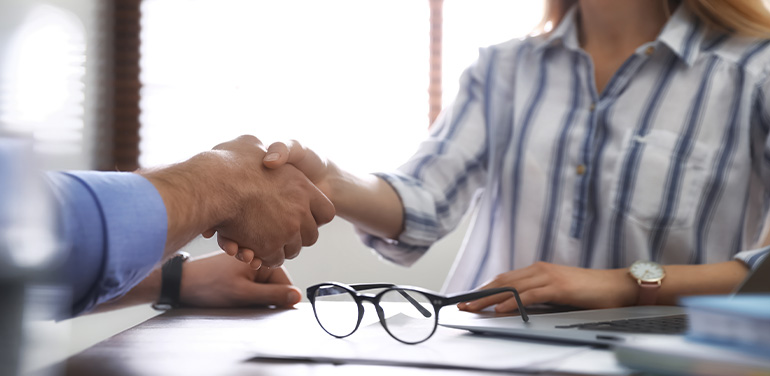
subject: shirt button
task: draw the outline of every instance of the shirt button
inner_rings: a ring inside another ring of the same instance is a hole
[[[589,110],[592,111],[594,111],[596,107],[596,103],[594,102],[595,103],[591,103]]]
[[[576,167],[576,172],[578,175],[582,175],[584,174],[586,170],[586,166],[582,164],[581,164]]]
[[[655,51],[655,47],[653,46],[648,46],[645,50],[645,54],[648,56],[652,55]]]

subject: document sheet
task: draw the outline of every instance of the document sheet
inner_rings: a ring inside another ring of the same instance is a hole
[[[303,340],[266,345],[258,345],[252,361],[290,361],[339,364],[364,364],[476,370],[490,370],[526,373],[560,372],[599,375],[627,375],[632,373],[617,362],[611,350],[595,348],[588,346],[560,344],[475,334],[465,331],[439,326],[433,336],[425,342],[414,345],[403,344],[390,337],[378,321],[370,319],[350,336],[342,339],[334,338],[323,331],[320,326],[302,335]]]

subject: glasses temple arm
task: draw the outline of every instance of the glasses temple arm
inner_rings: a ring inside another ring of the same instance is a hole
[[[399,293],[419,311],[423,316],[427,318],[432,316],[432,314],[420,304],[405,291],[400,289],[396,289]],[[394,284],[380,283],[376,283],[372,284],[360,284],[350,285],[354,290],[359,291],[370,289],[388,288],[396,286]]]
[[[367,284],[357,284],[351,285],[349,286],[355,290],[355,291],[359,291],[373,289],[387,288],[395,286],[394,284],[382,283],[371,283]]]
[[[521,316],[524,322],[528,322],[529,318],[525,308],[516,289],[512,288],[495,288],[491,289],[482,290],[469,293],[465,293],[447,297],[444,302],[444,305],[456,304],[462,302],[476,300],[481,298],[506,292],[510,292],[513,293],[515,299]]]
[[[397,291],[408,301],[425,317],[427,318],[432,316],[432,314],[407,293],[406,291],[398,289]]]

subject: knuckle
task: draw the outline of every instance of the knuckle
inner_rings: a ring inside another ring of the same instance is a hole
[[[304,149],[304,147],[298,140],[294,139],[290,139],[288,144],[294,148],[300,149]]]
[[[315,244],[319,238],[319,233],[316,228],[311,228],[302,238],[302,245],[305,246],[309,246]]]
[[[235,139],[240,142],[253,143],[261,143],[261,141],[255,136],[247,134],[246,134],[239,136]]]
[[[317,223],[320,225],[329,223],[333,220],[336,215],[336,209],[333,205],[325,211],[321,213],[320,214],[317,219]]]
[[[533,302],[539,303],[537,302],[544,302],[550,300],[548,299],[548,295],[545,291],[539,290],[535,290],[530,294],[530,298],[534,301]]]
[[[288,145],[283,142],[279,141],[272,143],[269,147],[270,150],[277,149],[288,149]]]
[[[297,248],[289,251],[288,252],[285,256],[285,260],[286,259],[290,260],[295,258],[300,254],[301,250],[301,248]]]

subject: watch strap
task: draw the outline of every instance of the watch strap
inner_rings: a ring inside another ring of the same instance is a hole
[[[155,310],[167,310],[178,306],[180,293],[183,263],[188,260],[190,256],[187,252],[178,252],[164,263],[161,269],[161,288],[160,295],[156,303],[152,305]]]
[[[639,281],[639,286],[640,286],[638,298],[637,305],[655,305],[657,301],[657,296],[661,285],[660,281],[654,282],[647,282]]]

